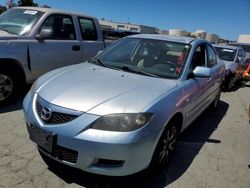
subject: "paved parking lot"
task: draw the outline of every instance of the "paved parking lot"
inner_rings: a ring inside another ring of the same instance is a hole
[[[250,103],[250,82],[244,88],[240,88],[235,91],[223,93],[218,111],[205,111],[184,133],[180,139],[173,159],[163,174],[154,174],[147,172],[127,177],[108,177],[91,174],[69,168],[58,166],[55,168],[48,168],[39,155],[35,147],[28,138],[22,111],[21,99],[16,103],[0,109],[0,187],[23,187],[27,188],[32,187],[89,187],[87,188],[96,187],[100,188],[111,187],[150,187],[191,188],[195,187],[232,188],[250,188],[250,128],[248,112]]]

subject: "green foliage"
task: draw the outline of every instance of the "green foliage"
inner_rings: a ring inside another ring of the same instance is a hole
[[[4,6],[0,5],[0,14],[1,14],[8,9]]]
[[[193,33],[188,33],[188,37],[197,38]]]
[[[36,3],[32,1],[34,0],[19,0],[17,3],[18,6],[31,6],[36,7],[39,5]]]

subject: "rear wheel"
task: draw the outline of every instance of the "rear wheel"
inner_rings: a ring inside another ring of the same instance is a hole
[[[227,83],[227,90],[230,91],[234,88],[235,84],[235,76],[232,76],[228,78]]]
[[[172,121],[167,127],[163,133],[158,143],[153,156],[150,166],[151,169],[158,171],[164,170],[166,166],[172,157],[173,153],[174,150],[177,142],[178,136],[180,132],[180,127],[177,122]]]

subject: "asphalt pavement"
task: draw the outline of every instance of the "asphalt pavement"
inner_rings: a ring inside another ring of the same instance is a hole
[[[59,165],[52,167],[48,167],[41,158],[36,148],[29,139],[25,124],[22,108],[22,98],[17,102],[5,107],[0,107],[0,187],[47,188],[82,187],[92,188],[93,187],[100,188],[137,187],[147,187],[160,188],[164,187],[175,188],[225,188],[250,188],[250,131],[249,116],[250,94],[250,81],[244,87],[235,89],[235,91],[222,93],[221,99],[218,109],[213,111],[207,110],[181,135],[173,158],[165,171],[159,174],[155,174],[149,171],[126,177],[109,177],[91,174]]]

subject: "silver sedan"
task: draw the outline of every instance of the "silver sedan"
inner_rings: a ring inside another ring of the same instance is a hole
[[[35,82],[23,102],[25,117],[30,138],[37,146],[40,153],[47,163],[50,164],[56,161],[92,173],[116,176],[123,176],[138,172],[150,167],[156,170],[164,169],[172,155],[179,134],[209,106],[216,107],[220,98],[220,88],[225,72],[224,64],[218,61],[217,54],[211,44],[206,41],[197,39],[156,35],[135,35],[124,38],[113,44],[90,61],[80,64],[57,69],[42,76]]]

